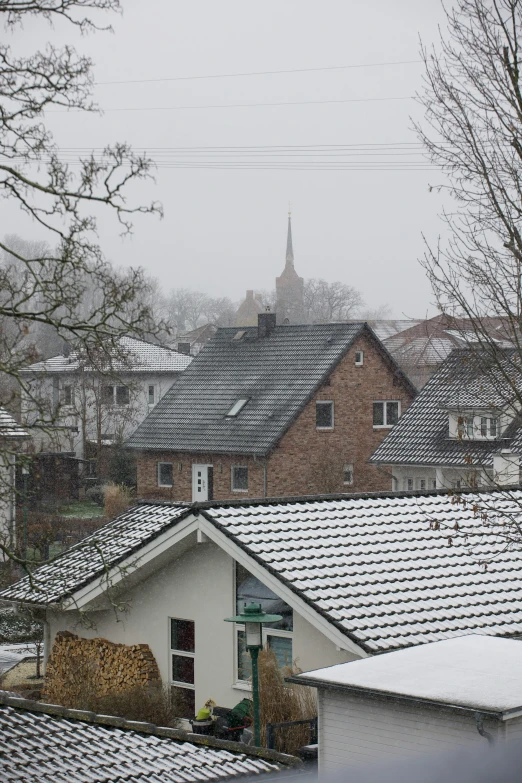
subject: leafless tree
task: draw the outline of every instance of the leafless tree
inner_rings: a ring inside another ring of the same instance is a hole
[[[353,287],[338,281],[330,283],[323,279],[312,278],[305,281],[304,292],[305,315],[307,322],[327,322],[347,320],[356,316],[363,303],[361,294]]]
[[[36,233],[41,243],[29,247],[9,239],[0,240],[3,262],[0,267],[0,376],[23,386],[20,370],[28,361],[24,351],[13,348],[35,328],[47,330],[87,355],[102,352],[109,358],[118,354],[118,337],[127,333],[151,335],[157,328],[149,305],[142,295],[146,281],[142,269],[116,270],[106,261],[97,240],[95,215],[101,208],[113,214],[121,234],[131,233],[133,216],[138,213],[162,215],[160,204],[135,205],[129,198],[129,187],[152,176],[152,161],[134,153],[126,143],[107,146],[101,156],[92,154],[80,160],[73,171],[61,158],[43,112],[55,108],[89,112],[98,111],[91,97],[93,81],[92,62],[69,46],[59,49],[53,46],[21,56],[15,54],[4,38],[0,45],[0,195],[19,208],[26,217],[26,234]],[[0,18],[5,24],[6,34],[32,15],[49,20],[65,20],[85,32],[98,30],[99,13],[121,9],[118,0],[0,0]],[[2,541],[0,548],[8,557],[13,555]],[[3,462],[9,462],[14,455],[0,453]]]
[[[415,127],[431,162],[440,168],[442,183],[431,186],[449,194],[453,202],[443,215],[449,239],[428,247],[423,260],[440,312],[454,320],[454,329],[460,330],[469,347],[466,360],[476,367],[474,394],[499,413],[522,410],[521,337],[522,315],[522,235],[520,229],[522,214],[522,76],[521,68],[522,20],[522,0],[457,0],[446,8],[446,25],[442,30],[439,43],[431,49],[422,48],[425,70],[424,88],[418,98],[425,111],[425,119]],[[483,500],[475,503],[475,511],[509,543],[520,542],[520,507],[508,514],[492,513],[487,503],[503,507],[498,500]],[[458,427],[468,426],[468,411],[462,411]],[[470,456],[469,471],[471,484],[473,480],[473,460]],[[506,350],[506,340],[512,347]]]

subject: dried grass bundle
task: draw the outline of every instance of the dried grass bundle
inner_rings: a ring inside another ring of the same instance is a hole
[[[284,682],[284,678],[302,671],[294,664],[280,669],[274,651],[269,648],[264,648],[259,655],[259,675],[261,726],[261,739],[263,746],[266,742],[266,724],[306,719],[317,717],[317,701],[315,689],[303,686],[290,685]],[[275,730],[275,747],[278,751],[293,754],[301,747],[310,742],[310,728],[306,725],[301,726],[287,727]]]
[[[134,498],[133,491],[127,486],[121,484],[109,483],[104,488],[104,514],[107,519],[112,519],[127,510],[134,502]]]

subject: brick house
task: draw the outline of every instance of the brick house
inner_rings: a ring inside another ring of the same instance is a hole
[[[389,487],[390,475],[384,468],[368,464],[367,460],[412,401],[416,390],[366,323],[278,326],[275,313],[259,314],[258,328],[221,328],[125,444],[137,452],[139,497],[171,500],[194,501],[293,496],[325,493],[382,491]]]

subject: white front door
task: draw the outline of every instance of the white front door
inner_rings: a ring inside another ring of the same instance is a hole
[[[209,474],[212,470],[212,467],[208,465],[192,464],[192,502],[205,501],[211,499],[211,492],[209,492]]]

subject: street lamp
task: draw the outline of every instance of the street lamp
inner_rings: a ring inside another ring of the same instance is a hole
[[[259,693],[258,660],[259,650],[263,647],[262,638],[262,625],[268,623],[274,623],[283,620],[282,615],[268,614],[263,611],[261,604],[251,603],[247,606],[245,603],[243,614],[228,618],[224,618],[226,622],[230,622],[241,623],[245,625],[246,646],[251,656],[252,666],[252,686],[254,717],[254,742],[257,747],[261,746],[260,733],[260,716]]]

